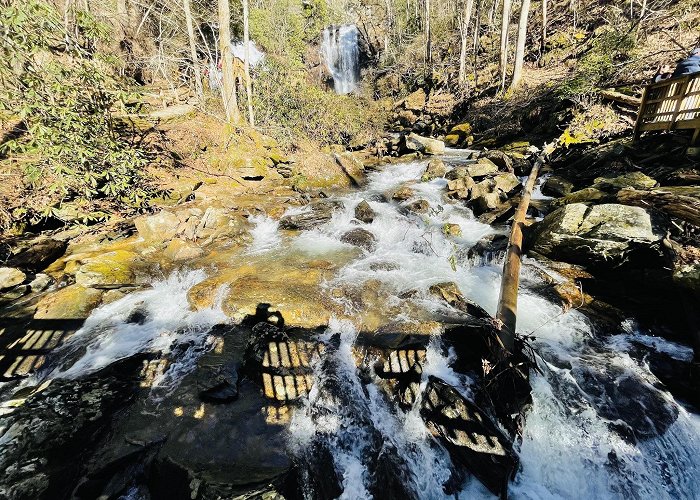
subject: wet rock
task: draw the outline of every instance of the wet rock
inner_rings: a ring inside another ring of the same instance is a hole
[[[462,231],[460,225],[455,223],[445,223],[442,228],[442,232],[447,236],[459,237],[462,235]]]
[[[409,211],[413,213],[422,214],[426,213],[430,211],[430,205],[428,201],[423,199],[420,199],[408,204],[405,208]]]
[[[439,140],[421,136],[414,133],[412,133],[404,138],[404,149],[409,152],[418,152],[430,155],[437,155],[445,153],[445,146],[444,142]]]
[[[373,252],[376,247],[376,239],[372,233],[362,228],[357,228],[349,231],[342,235],[341,241],[364,249],[369,252]]]
[[[6,267],[0,267],[0,291],[9,289],[21,284],[25,281],[27,275],[18,269]]]
[[[557,208],[568,204],[577,203],[586,203],[606,201],[609,197],[605,192],[593,187],[588,187],[568,194],[561,198],[554,200],[551,204],[552,208]]]
[[[513,161],[509,155],[501,151],[493,150],[491,151],[486,151],[482,153],[479,160],[486,159],[488,160],[497,166],[499,170],[506,172],[514,172]]]
[[[366,200],[362,200],[355,208],[354,214],[356,219],[367,224],[372,223],[376,216],[376,212],[374,211]]]
[[[581,265],[610,269],[626,264],[634,266],[657,265],[661,262],[662,256],[660,245],[665,233],[657,220],[652,218],[652,214],[641,208],[615,204],[595,205],[591,207],[578,203],[567,205],[546,216],[536,227],[533,236],[533,249],[539,253],[554,259]]]
[[[469,206],[474,210],[475,216],[498,209],[501,203],[520,190],[523,187],[517,177],[511,173],[504,173],[482,181],[478,183],[471,189],[470,194]]]
[[[281,218],[279,226],[281,229],[296,230],[307,230],[312,229],[327,222],[332,218],[333,212],[343,206],[341,202],[326,200],[320,200],[309,204],[310,210],[299,214],[285,216]]]
[[[448,196],[459,199],[468,200],[471,195],[471,191],[474,187],[476,183],[474,181],[470,176],[466,176],[458,179],[448,181]]]
[[[480,259],[485,262],[489,262],[504,254],[508,245],[508,236],[504,234],[491,234],[480,239],[474,246],[470,248],[467,254],[468,258],[473,259]]]
[[[39,301],[34,317],[36,319],[82,319],[87,318],[92,310],[99,305],[103,292],[97,289],[85,287],[76,283],[60,289],[45,296]]]
[[[405,201],[409,199],[414,196],[414,191],[410,187],[406,186],[402,186],[392,193],[391,199],[395,201]]]
[[[49,275],[42,273],[37,273],[34,278],[29,284],[29,286],[32,292],[37,293],[45,290],[53,283],[53,279]]]
[[[123,250],[116,250],[93,257],[83,263],[76,273],[75,278],[78,285],[89,287],[109,287],[109,286],[130,284],[134,282],[135,278],[134,270],[132,269],[134,261],[139,257],[136,253]]]
[[[462,147],[471,145],[474,139],[472,133],[472,126],[468,123],[462,123],[451,128],[449,132],[445,137],[445,144],[449,147],[455,147],[460,146]]]
[[[153,215],[148,215],[139,217],[135,219],[134,223],[139,234],[146,242],[153,243],[159,243],[168,241],[174,237],[177,233],[180,221],[176,214],[165,210]]]
[[[485,158],[480,158],[477,163],[471,164],[466,167],[466,174],[470,177],[474,178],[485,177],[498,172],[498,166],[490,160]]]
[[[511,442],[479,407],[459,394],[457,390],[438,378],[430,376],[422,398],[420,414],[432,435],[442,443],[448,451],[454,463],[465,468],[476,477],[495,495],[504,495],[507,490],[507,484],[518,463],[517,457],[513,451]]]
[[[542,193],[548,196],[561,197],[568,195],[573,191],[574,185],[573,183],[560,176],[553,175],[546,179],[541,188]]]
[[[231,219],[229,212],[227,209],[219,207],[208,207],[202,216],[200,221],[195,231],[195,239],[199,239],[208,238],[224,232],[228,229]]]
[[[447,171],[445,164],[442,160],[438,159],[432,159],[428,164],[424,173],[421,178],[423,182],[432,180],[438,178],[444,177]]]
[[[237,399],[239,394],[238,385],[238,374],[235,365],[228,367],[218,367],[206,375],[206,380],[200,380],[202,384],[207,387],[199,392],[199,398],[206,403],[217,404],[225,404],[233,402]]]
[[[334,157],[337,163],[342,169],[344,173],[348,176],[354,186],[359,186],[363,184],[365,180],[365,174],[364,165],[356,155],[350,152],[346,152],[339,154],[334,154]]]
[[[25,269],[36,272],[41,271],[64,253],[67,247],[67,242],[49,238],[41,238],[37,241],[31,242],[31,246],[27,247],[10,257],[7,263],[9,267],[15,267]]]
[[[115,368],[104,370],[93,376],[79,380],[58,379],[28,398],[26,402],[9,415],[3,416],[3,424],[0,428],[0,463],[3,473],[0,477],[0,496],[9,500],[17,500],[29,498],[68,498],[85,464],[86,452],[108,431],[111,416],[120,410],[132,398],[134,382],[128,375],[141,368],[141,359],[121,361]]]
[[[444,177],[449,180],[455,180],[464,178],[469,176],[469,172],[467,166],[458,166],[446,173]]]
[[[434,296],[443,300],[451,306],[458,310],[468,314],[478,319],[491,317],[483,308],[469,299],[465,298],[458,286],[453,282],[444,282],[433,285],[429,288],[429,292]]]
[[[628,188],[637,189],[650,189],[655,187],[658,183],[652,178],[640,172],[631,172],[615,177],[600,177],[595,179],[594,182],[593,187],[602,191],[612,193]]]
[[[194,242],[186,241],[177,238],[170,241],[170,242],[164,251],[164,256],[171,261],[184,261],[198,258],[204,254],[204,250],[195,243]]]

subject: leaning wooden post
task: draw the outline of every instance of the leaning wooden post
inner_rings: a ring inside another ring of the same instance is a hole
[[[540,169],[545,160],[544,152],[536,161],[526,182],[522,196],[514,216],[504,265],[499,299],[496,317],[502,324],[498,334],[501,343],[508,352],[514,352],[515,342],[516,321],[519,275],[521,266],[523,231],[524,221],[530,201],[533,188]]]

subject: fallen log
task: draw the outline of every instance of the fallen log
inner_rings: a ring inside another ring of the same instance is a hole
[[[640,98],[621,93],[613,90],[601,90],[600,95],[605,99],[609,100],[630,106],[637,108],[640,106],[641,102]]]
[[[545,160],[545,155],[541,154],[536,161],[527,180],[521,199],[514,216],[506,254],[506,259],[504,265],[499,299],[496,317],[502,324],[498,337],[505,350],[514,353],[517,310],[517,302],[522,253],[523,230],[525,218],[530,201],[531,196],[539,171]]]
[[[622,204],[655,209],[688,222],[695,225],[700,226],[700,187],[694,186],[670,186],[646,190],[624,189],[617,193],[617,201]]]

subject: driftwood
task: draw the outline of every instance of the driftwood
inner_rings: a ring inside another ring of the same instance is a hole
[[[681,219],[695,225],[700,226],[700,187],[690,186],[671,186],[644,190],[624,189],[618,192],[617,197],[617,201],[622,204],[637,206],[645,208],[654,208],[674,217]]]
[[[625,94],[612,90],[603,90],[599,92],[603,98],[609,100],[637,108],[641,105],[641,99],[636,97]]]
[[[544,153],[536,161],[527,180],[520,202],[513,218],[513,222],[508,244],[502,279],[496,319],[503,324],[499,332],[499,339],[505,349],[510,352],[514,352],[516,324],[518,289],[522,255],[523,227],[533,188],[540,169],[545,160]]]

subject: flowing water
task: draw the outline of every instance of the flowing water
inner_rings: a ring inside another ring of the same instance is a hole
[[[518,331],[532,334],[542,374],[532,375],[533,405],[527,417],[522,442],[516,447],[522,466],[510,488],[511,497],[523,499],[596,498],[700,498],[700,418],[675,401],[650,371],[644,354],[655,350],[686,361],[693,353],[687,347],[640,332],[630,320],[614,331],[597,331],[583,315],[573,309],[563,314],[561,308],[536,293],[537,274],[526,264],[519,306]],[[413,304],[438,318],[449,316],[448,307],[427,292],[434,283],[454,281],[466,296],[494,314],[500,281],[501,262],[474,262],[464,251],[484,236],[499,231],[474,219],[471,211],[444,198],[446,180],[419,182],[427,162],[392,165],[370,175],[366,188],[337,197],[344,205],[329,222],[314,229],[292,234],[279,232],[277,221],[264,216],[251,217],[253,241],[244,253],[249,257],[302,255],[319,259],[349,249],[340,239],[345,232],[358,227],[353,212],[360,200],[367,200],[376,214],[374,221],[363,226],[376,237],[376,248],[353,257],[328,281],[320,285],[326,290],[369,282],[390,290],[388,301],[400,304],[403,293],[411,291]],[[371,376],[369,381],[358,371],[353,350],[361,325],[334,319],[318,340],[327,347],[324,355],[313,363],[313,387],[287,425],[289,451],[302,465],[320,447],[327,450],[342,487],[341,498],[381,498],[384,484],[399,477],[405,496],[419,498],[448,498],[443,487],[452,477],[453,466],[447,451],[432,438],[418,412],[419,403],[404,411],[390,404]],[[163,384],[173,384],[192,367],[198,355],[209,347],[211,326],[226,320],[219,307],[191,313],[187,305],[186,291],[204,278],[204,271],[188,271],[160,281],[151,288],[97,309],[64,349],[74,364],[55,368],[54,376],[77,377],[141,350],[171,351],[176,344],[189,343],[184,355],[162,376]],[[439,377],[470,398],[472,380],[452,370],[453,355],[443,349],[438,335],[427,346],[421,384],[424,388],[429,374]],[[460,479],[457,498],[489,498],[493,496],[474,478]],[[403,204],[385,201],[384,194],[408,182],[415,195]],[[414,215],[405,206],[418,199],[428,200],[431,211]],[[393,320],[411,322],[413,309],[401,307]],[[462,236],[447,236],[443,229],[447,223],[460,225]],[[309,498],[314,485],[311,468],[305,470]],[[448,165],[460,163],[459,156],[445,158]],[[287,213],[298,213],[308,208],[293,208]],[[389,473],[380,466],[390,460]],[[353,304],[343,304],[354,315]]]
[[[331,26],[323,30],[321,44],[321,56],[334,80],[334,90],[339,94],[347,94],[355,90],[359,81],[360,72],[359,63],[359,31],[355,25],[341,25],[339,26]]]

